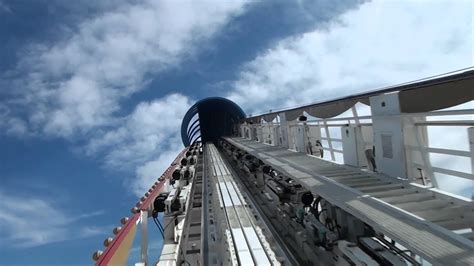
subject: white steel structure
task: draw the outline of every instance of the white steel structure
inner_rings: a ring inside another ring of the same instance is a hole
[[[474,70],[469,69],[459,73],[428,79],[334,100],[244,118],[239,107],[227,100],[216,98],[200,101],[186,114],[182,128],[183,143],[190,143],[132,210],[133,216],[122,219],[123,226],[114,230],[115,237],[105,239],[106,251],[94,253],[97,265],[113,265],[125,263],[127,251],[137,228],[141,230],[141,259],[136,265],[432,265],[474,265],[474,105]],[[147,217],[162,217],[165,222],[157,225],[163,233],[163,250],[159,260],[149,260]],[[462,194],[454,194],[452,182]],[[222,111],[216,116],[217,108]]]

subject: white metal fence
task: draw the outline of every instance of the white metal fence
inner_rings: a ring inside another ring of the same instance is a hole
[[[422,185],[430,186],[451,192],[459,193],[467,197],[474,197],[473,148],[470,142],[474,141],[474,133],[469,137],[468,130],[474,131],[474,102],[472,101],[459,106],[445,110],[422,113],[401,114],[396,116],[403,118],[404,124],[402,133],[405,137],[405,153],[408,179]],[[288,126],[288,149],[315,155],[315,151],[322,147],[324,154],[323,159],[344,163],[343,155],[344,151],[341,135],[341,130],[349,125],[360,128],[362,135],[358,141],[367,151],[374,146],[372,122],[373,117],[368,106],[358,103],[356,105],[344,113],[336,117],[325,119],[312,117],[305,113],[308,121],[289,121]],[[265,122],[251,126],[262,129],[262,142],[272,145],[282,145],[280,137],[271,136],[277,132],[283,132],[275,129],[282,126],[278,117],[269,123]],[[303,134],[305,138],[303,142],[304,148],[298,148],[297,134]],[[383,118],[390,119],[390,115]]]

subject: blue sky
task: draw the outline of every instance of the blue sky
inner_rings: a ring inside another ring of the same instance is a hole
[[[0,217],[0,265],[82,265],[91,263],[91,252],[101,248],[101,243],[146,190],[154,178],[160,175],[182,147],[179,132],[181,119],[189,106],[199,99],[210,96],[230,97],[250,113],[322,100],[459,69],[473,65],[472,1],[372,1],[204,1],[112,0],[96,1],[34,0],[0,0]]]

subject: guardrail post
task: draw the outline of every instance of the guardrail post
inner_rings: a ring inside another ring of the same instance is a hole
[[[471,163],[471,173],[474,173],[474,127],[469,127],[468,130],[468,134],[470,147]]]
[[[373,128],[375,152],[375,158],[377,171],[395,177],[407,178],[407,172],[406,157],[404,145],[403,121],[401,115],[398,93],[389,93],[391,94],[386,94],[370,97],[371,112],[373,117]]]
[[[142,211],[141,212],[141,218],[140,216],[141,222],[141,263],[146,266],[148,263],[147,250],[148,252],[148,228],[147,224],[148,218],[148,211],[144,210]]]
[[[279,113],[278,116],[279,116],[280,126],[280,138],[279,145],[283,146],[281,147],[289,148],[289,144],[288,137],[289,136],[288,131],[288,122],[287,122],[285,113]]]

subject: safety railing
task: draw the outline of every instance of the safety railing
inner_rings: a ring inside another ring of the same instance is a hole
[[[450,108],[446,110],[418,113],[405,113],[397,115],[386,115],[381,118],[390,119],[396,117],[400,118],[404,121],[403,131],[399,134],[409,134],[404,145],[408,177],[410,181],[431,187],[444,189],[447,181],[442,179],[455,177],[458,182],[465,184],[467,192],[463,195],[468,196],[469,186],[474,192],[474,176],[472,172],[473,149],[468,142],[473,140],[473,136],[469,139],[468,132],[469,128],[474,128],[474,102],[470,101],[462,105]],[[361,129],[362,135],[357,144],[362,145],[366,151],[374,146],[372,122],[374,118],[371,114],[370,108],[359,103],[339,116],[323,119],[311,116],[304,112],[307,121],[288,121],[288,149],[308,153],[321,148],[324,152],[323,159],[344,163],[343,156],[344,152],[341,130],[350,125]],[[271,129],[280,128],[282,124],[278,115],[273,121],[269,122],[262,121],[251,126],[256,130],[263,129],[263,142],[272,145],[282,145],[281,141],[268,141],[275,139],[272,135],[275,131]],[[297,149],[297,128],[304,130],[304,149]],[[440,138],[447,140],[448,145],[439,146]],[[283,130],[278,130],[278,134],[282,134]],[[445,157],[443,161],[440,156]],[[440,185],[438,180],[442,180]]]

